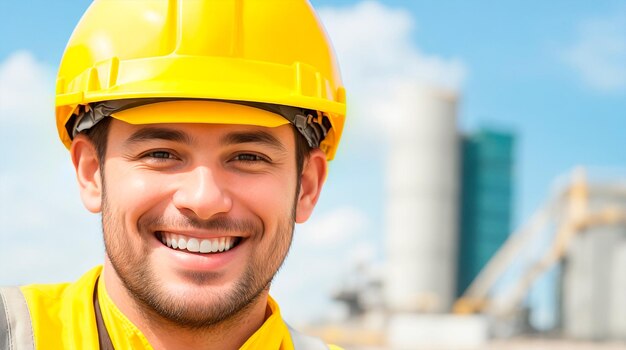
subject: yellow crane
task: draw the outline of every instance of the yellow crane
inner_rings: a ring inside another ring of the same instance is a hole
[[[626,189],[622,187],[590,187],[584,168],[574,170],[571,183],[536,212],[528,223],[512,234],[474,280],[454,305],[454,312],[458,314],[485,313],[504,315],[513,313],[523,300],[536,280],[565,257],[568,247],[575,236],[594,226],[603,225],[626,224],[626,207],[613,204],[599,206],[590,204],[590,196],[605,192],[626,199]],[[496,284],[514,263],[524,248],[552,224],[556,226],[556,232],[549,247],[541,257],[523,270],[522,275],[504,295],[496,300],[490,293]]]

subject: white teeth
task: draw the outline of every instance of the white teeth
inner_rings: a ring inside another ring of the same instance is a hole
[[[230,250],[234,245],[236,238],[234,237],[224,237],[204,239],[193,238],[164,232],[161,232],[161,239],[164,244],[171,248],[181,250],[186,250],[190,252],[211,253],[224,252]]]
[[[211,250],[211,244],[209,240],[202,240],[200,244],[200,252],[203,253],[209,253]]]
[[[199,252],[200,248],[199,247],[199,243],[197,239],[196,238],[192,238],[188,240],[187,245],[187,250],[191,252]]]

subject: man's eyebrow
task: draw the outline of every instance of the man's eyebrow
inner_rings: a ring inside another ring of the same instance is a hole
[[[192,138],[188,134],[181,131],[167,128],[155,127],[146,127],[139,130],[132,134],[124,143],[128,145],[144,141],[159,140],[171,141],[186,144],[192,144]]]
[[[254,143],[263,144],[271,147],[283,152],[286,152],[286,149],[282,142],[279,141],[276,137],[269,133],[264,131],[252,131],[250,132],[233,132],[227,134],[220,140],[222,144],[226,145],[230,145],[250,143]]]

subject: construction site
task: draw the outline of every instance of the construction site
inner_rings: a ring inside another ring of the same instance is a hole
[[[554,185],[531,217],[521,219],[521,225],[512,227],[516,135],[511,130],[481,129],[471,133],[459,132],[457,125],[458,96],[451,92],[423,88],[415,90],[414,103],[415,121],[391,138],[387,166],[384,240],[385,244],[384,264],[361,264],[337,286],[333,298],[345,306],[348,315],[342,321],[311,326],[306,330],[346,349],[363,350],[465,349],[626,349],[626,218],[626,180],[613,176],[600,176],[582,165],[554,180]],[[553,295],[553,323],[548,327],[538,327],[532,319],[533,307],[528,298],[539,280],[548,276],[551,286],[538,291]]]

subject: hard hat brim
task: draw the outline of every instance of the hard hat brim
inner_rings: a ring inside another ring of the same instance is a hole
[[[277,114],[264,110],[243,105],[217,101],[195,100],[182,100],[178,101],[171,101],[148,104],[114,113],[111,116],[116,119],[132,124],[188,123],[230,124],[239,125],[250,125],[266,127],[276,127],[290,123],[289,121]]]

